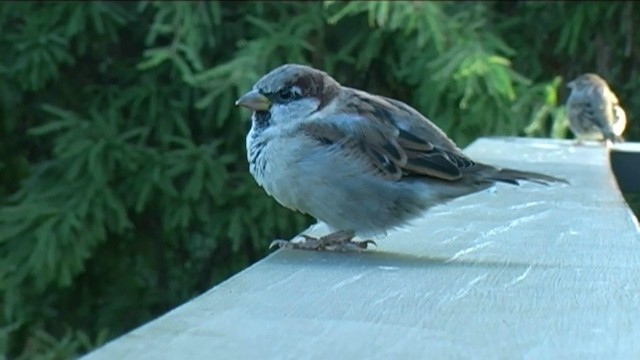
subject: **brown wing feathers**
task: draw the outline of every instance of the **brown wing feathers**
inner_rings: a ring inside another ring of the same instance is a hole
[[[404,106],[398,107],[401,103],[396,101],[391,103],[385,98],[359,97],[360,102],[369,105],[365,107],[361,106],[358,114],[363,117],[371,119],[373,124],[379,124],[374,119],[384,119],[386,124],[393,126],[393,147],[405,154],[406,161],[396,161],[402,172],[402,176],[429,176],[451,181],[461,178],[463,169],[473,166],[473,162],[462,154],[458,154],[436,147],[431,143],[399,127],[396,116],[415,116]],[[393,105],[404,112],[400,114],[395,114]],[[397,155],[394,160],[402,160]]]
[[[352,116],[342,116],[334,118],[335,122],[315,123],[307,123],[303,124],[308,135],[317,138],[321,143],[328,144],[341,142],[343,146],[351,147],[368,158],[381,176],[397,181],[403,177],[429,176],[444,180],[453,181],[461,178],[463,169],[475,164],[463,155],[441,149],[413,134],[398,127],[393,111],[395,107],[384,101],[367,97],[359,97],[359,106],[345,106],[352,111]],[[412,115],[405,112],[401,115]]]

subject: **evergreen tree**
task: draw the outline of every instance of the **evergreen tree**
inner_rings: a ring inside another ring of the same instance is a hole
[[[248,173],[244,142],[250,113],[235,108],[233,102],[267,71],[285,62],[305,63],[326,70],[343,84],[406,101],[434,121],[463,146],[483,135],[568,137],[564,105],[566,80],[586,71],[596,71],[608,80],[631,119],[627,140],[640,139],[640,122],[634,121],[640,102],[631,92],[638,87],[639,39],[631,21],[640,16],[640,9],[631,2],[605,3],[536,2],[532,1],[467,3],[402,1],[368,2],[5,2],[0,7],[0,304],[0,358],[72,358],[186,301],[264,256],[272,238],[289,238],[309,225],[311,219],[282,208],[259,188]]]

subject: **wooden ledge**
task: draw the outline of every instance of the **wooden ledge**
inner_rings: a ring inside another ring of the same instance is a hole
[[[624,201],[610,167],[608,150],[600,146],[574,146],[572,141],[512,138],[481,138],[465,150],[472,158],[502,166],[543,172],[568,179],[572,185],[539,186],[530,183],[519,187],[504,185],[433,209],[411,227],[378,240],[378,248],[363,254],[330,253],[280,250],[189,302],[87,355],[84,359],[397,359],[429,358],[446,359],[473,358],[491,359],[542,358],[572,359],[597,358],[631,359],[640,357],[640,236],[638,223]],[[316,226],[311,232],[322,232],[322,226]]]

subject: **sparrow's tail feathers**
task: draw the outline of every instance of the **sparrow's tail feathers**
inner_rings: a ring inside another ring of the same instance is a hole
[[[521,181],[527,181],[543,185],[548,185],[551,183],[562,183],[569,184],[569,182],[564,179],[551,176],[539,173],[523,171],[505,168],[498,170],[496,173],[489,176],[489,179],[496,181],[507,183],[515,185],[519,185]]]

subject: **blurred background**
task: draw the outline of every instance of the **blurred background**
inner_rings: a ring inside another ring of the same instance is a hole
[[[403,100],[418,109],[464,147],[480,136],[499,135],[569,138],[564,103],[568,94],[566,83],[583,72],[596,72],[609,82],[630,119],[626,140],[640,140],[640,98],[632,95],[639,88],[640,33],[635,20],[640,18],[640,5],[629,2],[542,2],[538,1],[428,2],[417,1],[353,2],[320,1],[314,2],[1,2],[0,9],[0,359],[71,359],[189,300],[266,255],[272,238],[291,238],[311,223],[311,219],[282,208],[259,188],[249,174],[244,144],[250,113],[234,107],[234,100],[250,88],[260,76],[282,63],[297,62],[324,69],[343,84]]]

